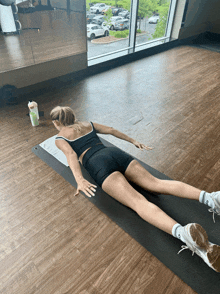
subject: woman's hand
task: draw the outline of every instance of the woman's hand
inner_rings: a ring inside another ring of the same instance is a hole
[[[138,148],[141,150],[145,150],[143,149],[148,150],[152,150],[153,148],[154,147],[149,147],[137,141],[134,141],[133,144]]]
[[[80,191],[84,192],[88,197],[95,196],[95,194],[97,186],[94,185],[89,182],[85,179],[82,179],[81,181],[77,183],[77,189],[75,194],[74,195],[74,196],[78,195]]]

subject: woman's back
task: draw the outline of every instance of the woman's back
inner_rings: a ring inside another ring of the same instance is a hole
[[[62,129],[56,138],[56,140],[62,139],[69,143],[69,144],[76,153],[79,158],[84,152],[97,145],[103,145],[96,133],[95,129],[92,122],[88,123],[81,123],[75,126],[75,128],[74,129],[74,125],[71,127],[66,127],[62,128]]]
[[[74,140],[79,138],[87,134],[93,130],[93,128],[90,122],[78,122],[80,123],[76,123],[71,126],[65,127],[59,132],[57,136],[59,137],[63,137],[69,140]]]

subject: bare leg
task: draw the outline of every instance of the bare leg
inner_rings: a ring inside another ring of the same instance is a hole
[[[134,210],[139,216],[149,223],[162,230],[172,235],[172,228],[177,222],[170,217],[158,207],[152,203],[146,200],[144,196],[138,192],[131,186],[123,175],[119,172],[115,172],[108,176],[105,180],[102,185],[102,189],[108,194],[118,201]]]
[[[216,245],[209,245],[207,235],[204,229],[199,224],[189,224],[183,227],[179,226],[175,220],[170,217],[158,207],[148,201],[130,185],[126,178],[119,172],[115,172],[106,178],[102,185],[102,189],[111,196],[123,204],[131,208],[141,217],[146,221],[158,228],[172,235],[172,230],[174,225],[178,231],[174,235],[183,241],[188,247],[188,248],[194,252],[204,260],[206,264],[216,271],[220,273],[220,246]],[[147,189],[163,193],[167,193],[182,197],[193,199],[196,199],[196,195],[199,190],[183,183],[174,183],[174,185],[167,185],[170,181],[163,181],[156,179],[148,173],[144,176],[139,174],[143,181],[144,187],[146,186],[145,182],[147,182]],[[138,172],[138,164],[132,161],[127,169],[127,176],[132,175],[131,179],[134,179],[134,173],[129,171],[130,169]],[[190,197],[186,197],[188,193],[189,193]]]
[[[143,188],[150,191],[159,193],[163,194],[167,194],[189,199],[198,200],[201,192],[201,190],[189,185],[179,181],[165,180],[161,180],[151,175],[140,163],[135,160],[130,163],[125,173],[125,177],[130,181],[133,182]]]

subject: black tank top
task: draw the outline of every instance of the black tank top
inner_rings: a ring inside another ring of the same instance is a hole
[[[70,140],[65,138],[66,137],[58,136],[54,139],[63,139],[69,143],[69,144],[76,153],[78,157],[86,150],[89,148],[96,146],[97,144],[101,144],[103,145],[101,141],[97,135],[92,122],[90,122],[92,126],[92,131],[91,131],[85,135],[82,136],[74,140]]]

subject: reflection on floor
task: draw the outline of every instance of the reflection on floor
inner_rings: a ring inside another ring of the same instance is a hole
[[[27,13],[25,14],[19,13],[19,19],[22,25],[22,30],[20,35],[0,35],[0,72],[9,71],[20,67],[24,67],[35,64],[51,60],[84,52],[86,52],[85,31],[84,24],[84,14],[81,12],[72,12],[68,15],[67,11],[58,9],[51,11],[37,11],[33,13]]]

